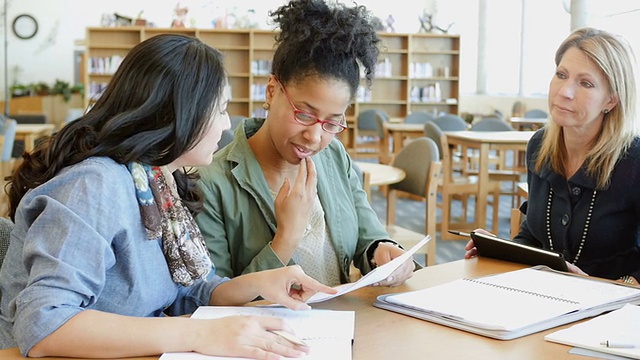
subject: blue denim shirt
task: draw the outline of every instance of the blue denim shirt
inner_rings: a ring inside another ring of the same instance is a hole
[[[143,226],[131,176],[127,168],[108,158],[92,158],[64,169],[51,180],[27,193],[19,205],[10,246],[0,273],[0,287],[2,294],[0,313],[0,348],[18,346],[24,356],[36,344],[81,311],[90,309],[130,316],[149,317],[190,313],[199,306],[208,304],[213,289],[227,279],[211,275],[208,282],[200,281],[186,288],[173,282],[162,251],[161,240],[148,240]]]

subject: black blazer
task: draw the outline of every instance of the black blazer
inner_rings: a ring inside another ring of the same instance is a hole
[[[612,279],[617,279],[625,275],[632,275],[640,281],[640,137],[634,140],[628,151],[615,167],[609,187],[598,191],[593,198],[595,181],[588,177],[584,169],[580,168],[571,179],[567,180],[563,175],[553,172],[550,167],[545,167],[539,174],[532,171],[534,156],[540,146],[544,129],[540,129],[532,138],[527,147],[527,159],[529,195],[525,207],[526,215],[520,231],[513,241],[562,252],[568,262],[573,262],[578,255],[576,265],[590,275]],[[551,247],[549,240],[549,234],[553,242]]]

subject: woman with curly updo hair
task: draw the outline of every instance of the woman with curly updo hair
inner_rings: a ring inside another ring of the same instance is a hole
[[[204,210],[196,219],[204,235],[218,273],[229,277],[298,263],[308,275],[325,284],[334,285],[349,282],[349,269],[352,262],[363,274],[399,256],[404,252],[389,236],[369,204],[349,156],[335,135],[347,128],[345,113],[355,96],[363,67],[368,86],[372,81],[380,43],[367,10],[361,6],[348,7],[342,4],[329,4],[321,0],[294,0],[270,13],[280,30],[276,37],[277,47],[267,85],[264,107],[268,112],[267,117],[246,119],[236,130],[233,142],[214,155],[214,162],[201,172],[200,186],[204,197]],[[414,264],[408,260],[391,276],[377,285],[399,285],[412,275]]]

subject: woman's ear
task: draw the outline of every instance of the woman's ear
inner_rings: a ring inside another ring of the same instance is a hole
[[[605,112],[609,113],[614,107],[618,105],[619,101],[619,100],[618,96],[612,95],[609,100],[605,105],[605,109],[609,110]]]
[[[266,103],[270,104],[273,98],[276,88],[278,85],[274,75],[270,75],[267,82],[265,92],[265,99]]]

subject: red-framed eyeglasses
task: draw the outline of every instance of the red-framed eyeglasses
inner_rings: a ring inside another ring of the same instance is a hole
[[[337,134],[348,128],[344,124],[346,121],[343,113],[341,121],[331,120],[324,120],[320,119],[314,115],[304,111],[298,109],[293,103],[290,99],[286,90],[283,84],[276,78],[275,79],[278,83],[282,89],[285,96],[287,100],[291,106],[294,112],[294,120],[301,125],[310,126],[320,123],[323,130],[333,134]]]

